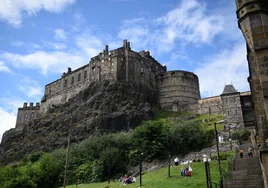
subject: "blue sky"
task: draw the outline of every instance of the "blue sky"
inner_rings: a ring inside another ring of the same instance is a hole
[[[247,82],[248,72],[246,57],[246,47],[244,39],[237,25],[235,0],[112,0],[45,0],[41,1],[33,0],[1,0],[0,13],[0,114],[0,139],[3,132],[15,126],[17,108],[22,106],[24,102],[39,102],[44,92],[44,86],[56,79],[60,78],[61,74],[69,67],[75,69],[89,62],[90,58],[98,54],[107,43],[111,50],[122,46],[122,41],[127,38],[131,43],[132,49],[137,51],[144,50],[149,50],[152,56],[162,64],[166,64],[169,71],[179,69],[193,72],[198,75],[202,97],[216,96],[222,93],[224,85],[232,83],[240,91],[248,91],[249,87]]]

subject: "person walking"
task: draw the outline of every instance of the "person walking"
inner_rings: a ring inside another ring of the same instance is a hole
[[[244,153],[243,149],[240,149],[239,154],[240,154],[240,158],[243,158],[243,153]]]
[[[252,147],[251,145],[248,149],[248,155],[249,157],[253,157]]]

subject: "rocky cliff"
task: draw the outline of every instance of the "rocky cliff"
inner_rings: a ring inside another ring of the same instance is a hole
[[[152,105],[157,104],[156,90],[147,88],[146,86],[130,83],[125,83],[104,81],[102,82],[95,82],[89,85],[87,89],[83,91],[63,105],[57,106],[53,106],[44,117],[38,119],[28,124],[21,130],[15,134],[8,135],[0,146],[0,161],[5,164],[19,160],[25,155],[39,150],[50,151],[62,147],[66,147],[67,144],[69,128],[71,129],[71,142],[78,142],[87,138],[88,136],[102,134],[106,132],[128,131],[144,121],[150,119],[152,115]]]

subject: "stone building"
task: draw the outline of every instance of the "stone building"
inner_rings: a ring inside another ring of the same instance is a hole
[[[34,107],[32,102],[28,107],[26,102],[23,107],[18,109],[16,128],[11,131],[21,131],[27,124],[40,116],[45,115],[48,109],[54,105],[64,104],[71,98],[75,96],[80,92],[90,87],[91,83],[107,80],[114,82],[130,82],[143,85],[155,92],[159,106],[163,109],[173,111],[184,111],[202,114],[224,114],[226,121],[226,127],[240,128],[244,128],[245,121],[252,120],[249,118],[245,118],[245,116],[250,116],[250,112],[251,106],[246,106],[248,100],[250,100],[250,93],[247,97],[236,91],[232,85],[226,85],[222,94],[223,95],[201,99],[200,97],[199,82],[198,76],[191,72],[179,70],[167,71],[166,66],[162,65],[151,56],[149,51],[136,52],[132,50],[128,41],[124,40],[122,47],[109,51],[107,44],[104,50],[96,56],[90,59],[89,63],[75,70],[68,68],[67,72],[63,73],[60,78],[46,85],[44,95],[41,100],[41,106],[38,102]],[[8,135],[10,131],[6,131],[5,135]],[[249,109],[243,111],[243,107]],[[249,121],[246,125],[251,125]]]
[[[243,34],[246,41],[247,52],[247,56],[249,69],[249,76],[248,80],[250,85],[251,92],[254,111],[254,122],[256,126],[257,134],[259,138],[257,142],[260,148],[261,164],[264,170],[263,173],[265,185],[267,186],[268,168],[268,73],[267,75],[268,69],[268,4],[267,0],[236,0],[238,24],[240,29]]]
[[[44,115],[51,105],[55,105],[64,103],[77,94],[81,91],[88,87],[90,83],[105,80],[125,82],[131,82],[140,83],[148,87],[157,89],[157,84],[156,75],[162,74],[166,72],[166,66],[162,65],[151,56],[149,51],[145,51],[137,52],[131,50],[130,43],[124,40],[123,47],[114,50],[108,51],[108,44],[103,51],[96,56],[92,58],[89,63],[73,71],[69,67],[67,72],[62,74],[61,78],[45,86],[45,92],[41,102],[41,106],[40,113]]]
[[[247,127],[252,127],[253,125],[253,116],[251,98],[250,92],[243,92],[241,93],[236,90],[233,85],[226,85],[224,88],[223,93],[219,96],[221,96],[222,105],[223,113],[225,121],[225,125],[226,129],[227,127],[231,129],[239,129]]]
[[[18,108],[18,110],[16,122],[15,128],[13,128],[9,130],[4,133],[2,138],[2,142],[5,142],[5,139],[9,137],[10,135],[14,136],[13,135],[21,134],[23,130],[23,128],[29,124],[29,122],[33,122],[34,120],[40,116],[40,103],[36,103],[35,107],[32,102],[31,104],[30,102],[29,107],[27,103],[24,103],[22,108]]]
[[[89,87],[90,83],[106,80],[124,82],[132,82],[141,84],[153,89],[157,92],[158,102],[162,109],[176,111],[186,111],[201,114],[225,114],[227,125],[239,128],[244,128],[244,122],[241,103],[240,101],[241,97],[240,93],[236,91],[232,85],[225,86],[223,94],[220,96],[210,97],[202,99],[200,97],[199,83],[198,76],[191,72],[179,70],[167,71],[166,66],[162,65],[151,56],[149,51],[136,52],[132,50],[128,41],[124,39],[122,47],[109,51],[107,44],[104,50],[96,56],[92,58],[89,63],[75,70],[68,68],[67,72],[64,72],[60,78],[46,85],[43,98],[41,100],[41,105],[37,104],[33,109],[32,102],[29,107],[25,106],[18,109],[16,128],[21,127],[28,121],[34,111],[36,115],[33,118],[44,115],[52,105],[56,105],[63,104],[83,90]],[[33,110],[28,112],[29,108]],[[238,103],[233,103],[234,100]]]

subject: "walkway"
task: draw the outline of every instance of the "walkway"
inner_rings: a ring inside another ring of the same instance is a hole
[[[244,157],[242,158],[241,159],[238,153],[237,155],[235,167],[235,171],[232,171],[231,175],[231,179],[228,180],[224,182],[224,188],[263,188],[262,178],[260,165],[259,164],[259,160],[257,155],[255,154],[254,153],[253,157],[249,157],[247,154],[248,147],[252,144],[248,143],[246,143],[240,146],[244,151]]]

